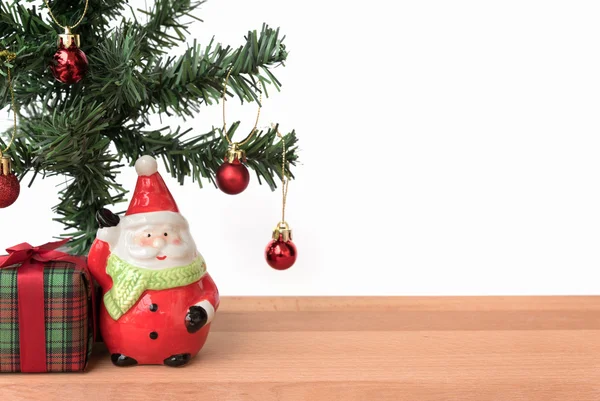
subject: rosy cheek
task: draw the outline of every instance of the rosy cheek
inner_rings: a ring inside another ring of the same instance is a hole
[[[180,245],[181,244],[181,240],[178,238],[176,238],[172,240],[172,244],[176,245]]]
[[[141,241],[139,241],[142,246],[152,246],[152,238],[144,237],[139,240]]]

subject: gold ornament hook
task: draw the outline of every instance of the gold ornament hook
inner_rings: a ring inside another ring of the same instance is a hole
[[[70,46],[74,44],[76,47],[80,47],[80,35],[76,34],[73,34],[70,27],[66,26],[65,28],[64,26],[65,31],[64,34],[59,34],[58,37],[57,45],[60,47],[62,45],[66,48],[72,47]]]
[[[226,116],[226,105],[225,107],[228,81],[233,67],[231,67],[228,71],[225,78],[224,83],[222,95],[223,113],[222,111],[223,119],[223,134],[230,145],[236,145],[237,147],[245,145],[253,136],[257,129],[258,122],[260,117],[262,101],[262,83],[259,79],[258,84],[260,88],[259,97],[259,105],[255,122],[254,126],[248,136],[238,143],[232,142],[228,135],[227,131]]]
[[[285,242],[287,242],[293,239],[292,232],[287,222],[283,221],[280,221],[273,231],[273,236],[271,237],[275,240],[279,240],[280,239],[284,241]]]
[[[245,151],[239,148],[239,144],[237,143],[231,143],[228,148],[226,155],[225,160],[230,163],[236,160],[240,161],[241,162],[245,162],[246,160],[246,155]]]
[[[0,164],[1,168],[0,169],[0,173],[5,176],[6,176],[12,173],[12,162],[10,157],[8,156],[2,156],[0,160]]]

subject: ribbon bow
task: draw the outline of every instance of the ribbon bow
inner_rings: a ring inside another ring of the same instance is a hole
[[[6,249],[9,255],[0,257],[0,268],[8,267],[17,264],[21,264],[31,259],[43,263],[64,256],[64,253],[55,250],[66,244],[70,239],[68,238],[63,240],[49,243],[39,246],[33,246],[25,242]]]

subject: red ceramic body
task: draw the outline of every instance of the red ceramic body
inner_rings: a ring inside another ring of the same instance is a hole
[[[216,181],[220,190],[227,194],[234,195],[243,192],[247,187],[250,180],[250,176],[247,168],[240,161],[236,159],[232,163],[225,161],[218,169],[216,173]]]
[[[196,355],[204,345],[210,329],[210,322],[195,333],[189,333],[186,329],[184,321],[189,307],[203,300],[207,300],[217,308],[219,301],[218,290],[208,272],[197,282],[186,286],[156,291],[146,290],[135,305],[117,320],[113,320],[102,303],[99,321],[102,336],[111,354],[123,354],[135,359],[139,364],[163,364],[164,360],[172,355],[185,354]],[[104,294],[112,287],[112,281],[105,271],[107,259],[110,253],[109,244],[96,238],[91,248],[88,257],[88,264],[91,272],[102,288]]]
[[[53,58],[53,63],[50,67],[53,74],[57,80],[66,84],[73,84],[79,82],[84,77],[88,70],[89,64],[85,53],[73,44],[68,49],[61,45]]]
[[[7,175],[0,175],[0,208],[4,208],[9,206],[13,204],[19,196],[20,192],[20,184],[18,179],[14,173]]]
[[[267,246],[265,250],[265,257],[268,264],[273,268],[277,270],[285,270],[291,267],[295,263],[297,256],[297,250],[295,245],[291,240],[286,242],[281,239],[277,240],[272,240]]]

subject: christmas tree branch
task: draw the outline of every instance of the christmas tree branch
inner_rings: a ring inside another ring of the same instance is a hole
[[[145,119],[149,112],[172,113],[185,117],[195,116],[203,103],[212,104],[221,98],[225,76],[228,70],[232,70],[228,87],[243,100],[249,101],[258,100],[258,79],[266,92],[269,85],[273,85],[279,91],[280,83],[269,69],[284,62],[287,54],[278,30],[272,29],[265,25],[259,35],[256,31],[249,32],[244,45],[235,50],[216,44],[212,41],[204,48],[196,43],[181,56],[177,57],[155,58],[147,59],[143,49],[147,39],[144,32],[124,26],[106,39],[89,58],[95,67],[88,83],[88,89],[105,97],[108,106],[117,108],[117,112],[135,118]]]
[[[136,26],[144,35],[146,40],[142,45],[144,54],[155,55],[158,49],[160,54],[164,54],[168,50],[185,42],[186,38],[189,34],[189,26],[192,21],[202,21],[192,13],[203,4],[205,0],[194,1],[186,0],[156,0],[151,10],[146,10],[138,9],[137,11],[146,16],[149,20],[144,24],[139,24],[136,17]],[[188,21],[180,21],[184,17],[188,17]]]
[[[73,253],[78,254],[85,254],[93,242],[97,228],[95,217],[95,211],[99,210],[107,204],[114,204],[125,201],[124,196],[126,192],[115,180],[122,166],[115,157],[107,153],[103,156],[97,155],[86,162],[85,167],[65,170],[66,181],[59,193],[60,202],[52,210],[61,217],[53,219],[62,223],[67,230],[73,230],[61,236],[73,238],[69,244]],[[107,148],[99,150],[106,152]]]
[[[201,188],[203,179],[214,184],[215,172],[223,162],[223,156],[227,148],[227,143],[221,134],[220,130],[216,129],[204,134],[184,139],[188,131],[182,132],[179,128],[172,132],[168,127],[160,130],[139,133],[134,129],[128,129],[113,138],[114,143],[120,154],[132,165],[139,156],[147,154],[162,158],[167,171],[183,185],[187,176],[191,176],[192,181],[197,181]],[[272,176],[281,176],[282,147],[274,129],[264,131],[258,131],[244,148],[247,152],[248,166],[255,170],[259,183],[262,179],[274,190],[277,186]],[[286,157],[291,165],[295,165],[297,158],[297,139],[294,131],[284,136],[287,150]],[[240,123],[236,121],[228,131],[230,136],[234,134]]]
[[[155,69],[165,71],[159,76],[160,80],[149,89],[152,110],[168,113],[171,111],[180,116],[194,116],[202,103],[211,104],[215,101],[219,101],[222,95],[224,80],[228,70],[231,69],[229,88],[243,100],[250,101],[258,101],[258,88],[257,79],[261,81],[266,91],[267,85],[273,85],[278,91],[281,85],[269,69],[284,62],[288,55],[278,29],[276,30],[264,25],[260,33],[253,31],[248,32],[245,45],[234,50],[211,41],[204,49],[196,43],[180,57],[156,64]]]

